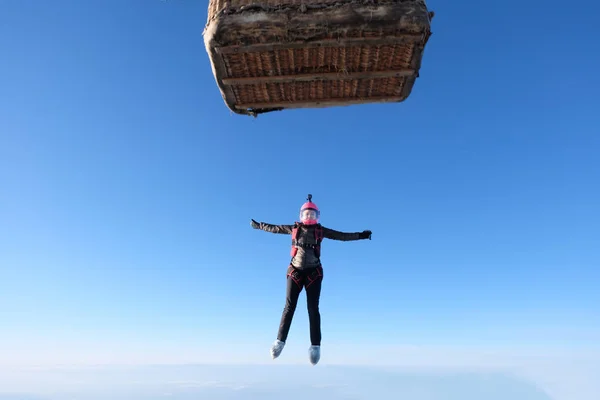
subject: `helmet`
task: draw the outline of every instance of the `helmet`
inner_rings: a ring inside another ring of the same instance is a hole
[[[310,225],[319,223],[320,212],[319,208],[312,201],[312,196],[313,195],[309,194],[307,199],[308,201],[303,204],[300,211],[300,221],[304,224]]]

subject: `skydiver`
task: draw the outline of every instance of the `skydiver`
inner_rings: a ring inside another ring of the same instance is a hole
[[[277,337],[270,350],[272,359],[279,357],[285,345],[299,296],[304,287],[306,291],[307,305],[309,318],[311,346],[309,348],[309,360],[313,366],[320,361],[321,325],[319,307],[319,302],[323,277],[323,269],[320,259],[321,242],[323,238],[344,241],[352,241],[366,239],[371,239],[372,232],[368,230],[350,233],[336,231],[322,226],[319,221],[320,211],[316,204],[312,202],[312,195],[309,194],[306,202],[300,208],[300,222],[296,222],[292,225],[277,225],[251,220],[251,226],[256,229],[278,234],[292,234],[291,260],[287,270],[287,277],[286,300],[280,323]]]

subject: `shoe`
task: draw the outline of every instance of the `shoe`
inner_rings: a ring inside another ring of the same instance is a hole
[[[319,362],[320,358],[320,346],[311,345],[309,349],[309,359],[312,365],[315,365]]]
[[[285,342],[278,340],[276,340],[272,345],[270,351],[272,359],[276,359],[281,353],[285,345]]]

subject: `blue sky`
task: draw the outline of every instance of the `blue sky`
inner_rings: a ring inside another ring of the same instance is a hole
[[[388,349],[418,346],[494,348],[589,349],[600,339],[598,308],[600,197],[599,118],[596,114],[599,64],[592,51],[599,31],[594,19],[599,5],[589,2],[571,8],[557,2],[530,1],[513,8],[500,3],[428,1],[436,13],[419,80],[406,103],[280,112],[253,118],[231,114],[224,104],[212,75],[202,36],[208,7],[200,1],[2,1],[0,2],[0,272],[0,350],[6,363],[217,361],[269,362],[267,349],[275,337],[284,300],[285,270],[289,257],[289,238],[250,229],[250,218],[271,223],[293,223],[308,192],[321,208],[323,225],[343,231],[373,230],[373,241],[324,243],[325,278],[322,299],[324,363],[343,360],[350,352],[365,363],[378,363]],[[305,298],[302,294],[282,363],[305,359],[309,343]]]

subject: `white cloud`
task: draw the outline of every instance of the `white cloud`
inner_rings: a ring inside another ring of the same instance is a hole
[[[309,365],[305,346],[290,343],[280,359],[273,361],[268,357],[268,347],[260,346],[249,350],[253,357],[232,357],[220,362],[233,364],[227,367],[215,364],[211,366],[178,365],[177,361],[191,362],[203,359],[201,351],[171,354],[169,359],[171,366],[152,366],[166,357],[167,352],[149,353],[137,359],[134,352],[114,353],[117,357],[110,359],[123,362],[121,366],[110,366],[106,359],[91,357],[92,352],[88,352],[88,364],[73,366],[51,366],[49,358],[46,365],[23,367],[8,365],[0,370],[0,388],[5,391],[35,388],[38,394],[60,391],[105,391],[109,388],[136,390],[149,394],[169,393],[171,398],[178,398],[182,391],[218,390],[241,393],[249,390],[253,394],[268,390],[279,382],[289,382],[290,367],[296,373],[306,377],[304,385],[315,390],[334,393],[353,392],[353,384],[362,377],[359,373],[354,379],[348,379],[342,366],[376,367],[395,374],[436,373],[441,376],[449,371],[461,372],[473,379],[481,373],[487,373],[491,376],[513,376],[541,389],[553,400],[597,400],[600,396],[600,385],[595,378],[600,368],[600,352],[591,349],[507,348],[474,348],[371,345],[363,348],[340,345],[324,345],[321,363],[314,368]],[[253,366],[233,365],[248,360],[255,361]],[[378,390],[392,390],[385,381]],[[94,366],[92,362],[103,362],[107,365]],[[419,394],[424,388],[416,387],[414,391]],[[62,360],[76,362],[76,358]],[[148,365],[139,368],[133,364]]]

